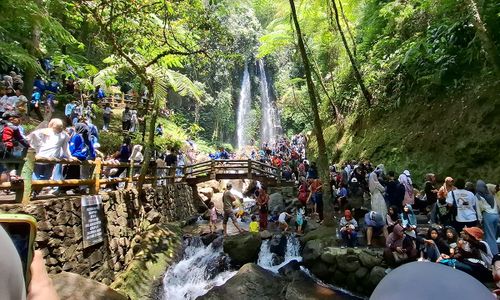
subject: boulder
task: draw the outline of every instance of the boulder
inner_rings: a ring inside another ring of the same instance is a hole
[[[379,257],[370,253],[366,251],[361,251],[358,255],[360,261],[363,266],[369,269],[370,269],[376,266],[380,266],[380,265],[382,262],[382,257]]]
[[[254,262],[257,260],[260,248],[262,242],[259,236],[249,233],[244,233],[233,236],[227,237],[224,241],[223,248],[224,252],[228,254],[231,258],[232,262],[237,265],[242,265],[250,262]]]
[[[269,244],[270,246],[270,252],[273,253],[277,254],[279,256],[284,257],[285,255],[287,243],[287,239],[285,235],[281,234],[275,234],[271,239]]]
[[[215,208],[220,211],[224,210],[223,209],[223,200],[222,202],[223,193],[214,193],[211,199],[211,200],[214,204]]]
[[[207,246],[215,240],[218,236],[216,233],[209,233],[201,235],[201,239],[204,245]]]
[[[264,231],[259,232],[260,238],[264,240],[269,239],[273,236],[273,234],[267,230],[262,230]]]
[[[128,298],[105,285],[77,274],[66,272],[61,272],[61,273],[49,276],[51,277],[55,288],[58,294],[60,299],[86,300],[90,299],[95,300],[127,300]]]
[[[327,265],[322,262],[318,260],[311,264],[309,268],[312,273],[316,276],[321,279],[325,279],[329,277],[331,274],[331,273]]]
[[[324,249],[323,248],[323,253],[321,255],[321,260],[326,263],[329,264],[333,265],[337,264],[337,256],[347,254],[347,250],[345,249],[338,248],[334,247],[328,247]]]
[[[335,299],[337,294],[332,290],[322,286],[312,281],[301,280],[297,280],[287,285],[286,290],[285,299],[290,300],[304,300],[327,299]]]
[[[204,188],[198,189],[198,193],[199,193],[201,197],[202,195],[206,197],[207,199],[211,199],[213,197],[214,193],[213,189],[210,187],[206,187],[208,188]]]
[[[353,254],[347,254],[345,255],[338,255],[336,258],[337,264],[337,268],[342,271],[349,273],[357,271],[360,267],[361,266],[358,258],[357,255]]]
[[[206,294],[196,299],[211,299],[215,300],[224,299],[230,299],[247,300],[260,299],[269,300],[282,299],[281,293],[286,283],[283,278],[253,263],[249,263],[242,266],[238,272],[223,285],[214,287]]]
[[[336,228],[334,227],[330,227],[321,225],[315,230],[310,231],[300,238],[300,239],[302,243],[306,243],[311,240],[317,240],[321,239],[324,240],[328,239],[330,240],[334,240],[336,235]],[[309,222],[308,227],[313,225],[309,223],[315,223],[313,222]]]
[[[269,211],[272,212],[276,212],[281,213],[285,208],[282,194],[280,193],[274,193],[269,195],[269,205],[268,203]]]
[[[303,258],[304,263],[308,264],[307,263],[315,260],[321,256],[324,246],[321,240],[312,240],[308,242],[307,242],[303,250],[302,256]]]
[[[378,284],[385,276],[386,275],[385,270],[383,267],[375,266],[371,271],[368,278],[368,282],[370,283],[373,288],[375,288]]]
[[[300,272],[300,267],[301,263],[296,260],[291,260],[290,262],[278,269],[278,273],[288,278],[292,278],[296,277],[293,275],[297,272]]]
[[[361,267],[354,273],[356,278],[359,280],[363,279],[365,277],[369,274],[370,270],[367,268],[365,267]]]

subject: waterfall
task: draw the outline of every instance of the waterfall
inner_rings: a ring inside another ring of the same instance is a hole
[[[288,263],[293,260],[302,261],[302,257],[300,255],[300,243],[296,236],[288,235],[287,240],[285,254],[283,262],[278,264],[275,263],[275,255],[270,250],[270,240],[264,240],[261,246],[257,263],[260,266],[273,272],[277,273],[279,268],[280,268]]]
[[[237,145],[239,149],[241,149],[248,144],[249,141],[248,132],[245,131],[249,124],[249,114],[251,107],[251,90],[249,73],[247,64],[245,64],[244,72],[241,87],[237,116]]]
[[[276,140],[277,134],[279,134],[278,130],[281,128],[279,117],[277,110],[273,103],[271,102],[269,90],[269,86],[265,70],[264,60],[258,60],[259,70],[260,83],[261,103],[262,114],[261,125],[261,143],[267,143],[271,146]]]
[[[198,236],[184,241],[185,245],[183,259],[168,269],[164,276],[163,283],[164,292],[163,299],[174,300],[194,299],[206,293],[215,286],[219,286],[223,284],[229,279],[236,274],[236,271],[228,271],[229,267],[227,261],[227,257],[223,256],[222,241],[216,244],[216,240],[206,247]]]

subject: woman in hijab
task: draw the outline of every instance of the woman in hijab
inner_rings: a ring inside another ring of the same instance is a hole
[[[395,224],[393,231],[388,237],[386,241],[386,247],[384,250],[384,258],[389,264],[393,266],[397,266],[404,263],[414,259],[417,255],[416,246],[412,239],[404,234],[404,228],[399,224]]]
[[[438,191],[437,198],[440,199],[446,199],[449,192],[453,190],[456,190],[456,187],[454,187],[454,179],[451,177],[446,177],[444,183]]]
[[[395,225],[399,222],[400,218],[399,213],[398,215],[398,210],[396,206],[393,205],[389,207],[388,212],[386,217],[386,221],[388,233],[391,233]]]
[[[400,183],[404,186],[405,190],[405,194],[403,202],[403,205],[409,204],[413,205],[414,203],[414,194],[411,177],[410,173],[408,170],[404,170],[402,174],[400,175],[398,179]]]
[[[339,223],[339,229],[343,242],[343,246],[342,244],[341,248],[345,248],[345,246],[350,247],[354,247],[356,246],[356,242],[357,234],[356,230],[358,226],[357,222],[352,216],[352,214],[350,210],[345,210],[344,215],[341,219]]]
[[[371,207],[373,211],[375,211],[381,215],[385,223],[385,218],[387,214],[387,208],[384,197],[383,198],[383,193],[385,189],[380,183],[378,178],[379,174],[383,171],[381,169],[377,169],[370,174],[369,179],[369,190],[371,194]]]
[[[403,209],[403,211],[401,215],[401,224],[402,226],[405,230],[406,234],[414,238],[416,238],[416,234],[415,230],[417,226],[417,222],[416,217],[410,204],[406,204]]]
[[[478,180],[476,184],[476,196],[478,199],[477,205],[478,217],[482,219],[482,223],[484,231],[484,240],[488,244],[493,255],[498,254],[498,247],[496,241],[496,235],[498,228],[498,223],[499,219],[498,208],[496,203],[495,198],[489,191],[486,184],[483,180]]]

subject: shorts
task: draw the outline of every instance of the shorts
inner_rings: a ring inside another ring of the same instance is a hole
[[[223,223],[225,226],[228,222],[229,218],[235,223],[237,222],[237,220],[233,212],[232,211],[228,212],[229,211],[224,211],[223,219]]]
[[[322,193],[318,192],[315,192],[311,197],[311,202],[314,204],[318,204],[322,203]]]

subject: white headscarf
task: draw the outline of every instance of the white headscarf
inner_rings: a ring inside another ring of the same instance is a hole
[[[408,170],[404,170],[402,174],[400,175],[398,179],[400,183],[406,186],[412,186],[412,181],[410,177],[411,176],[409,171]]]

